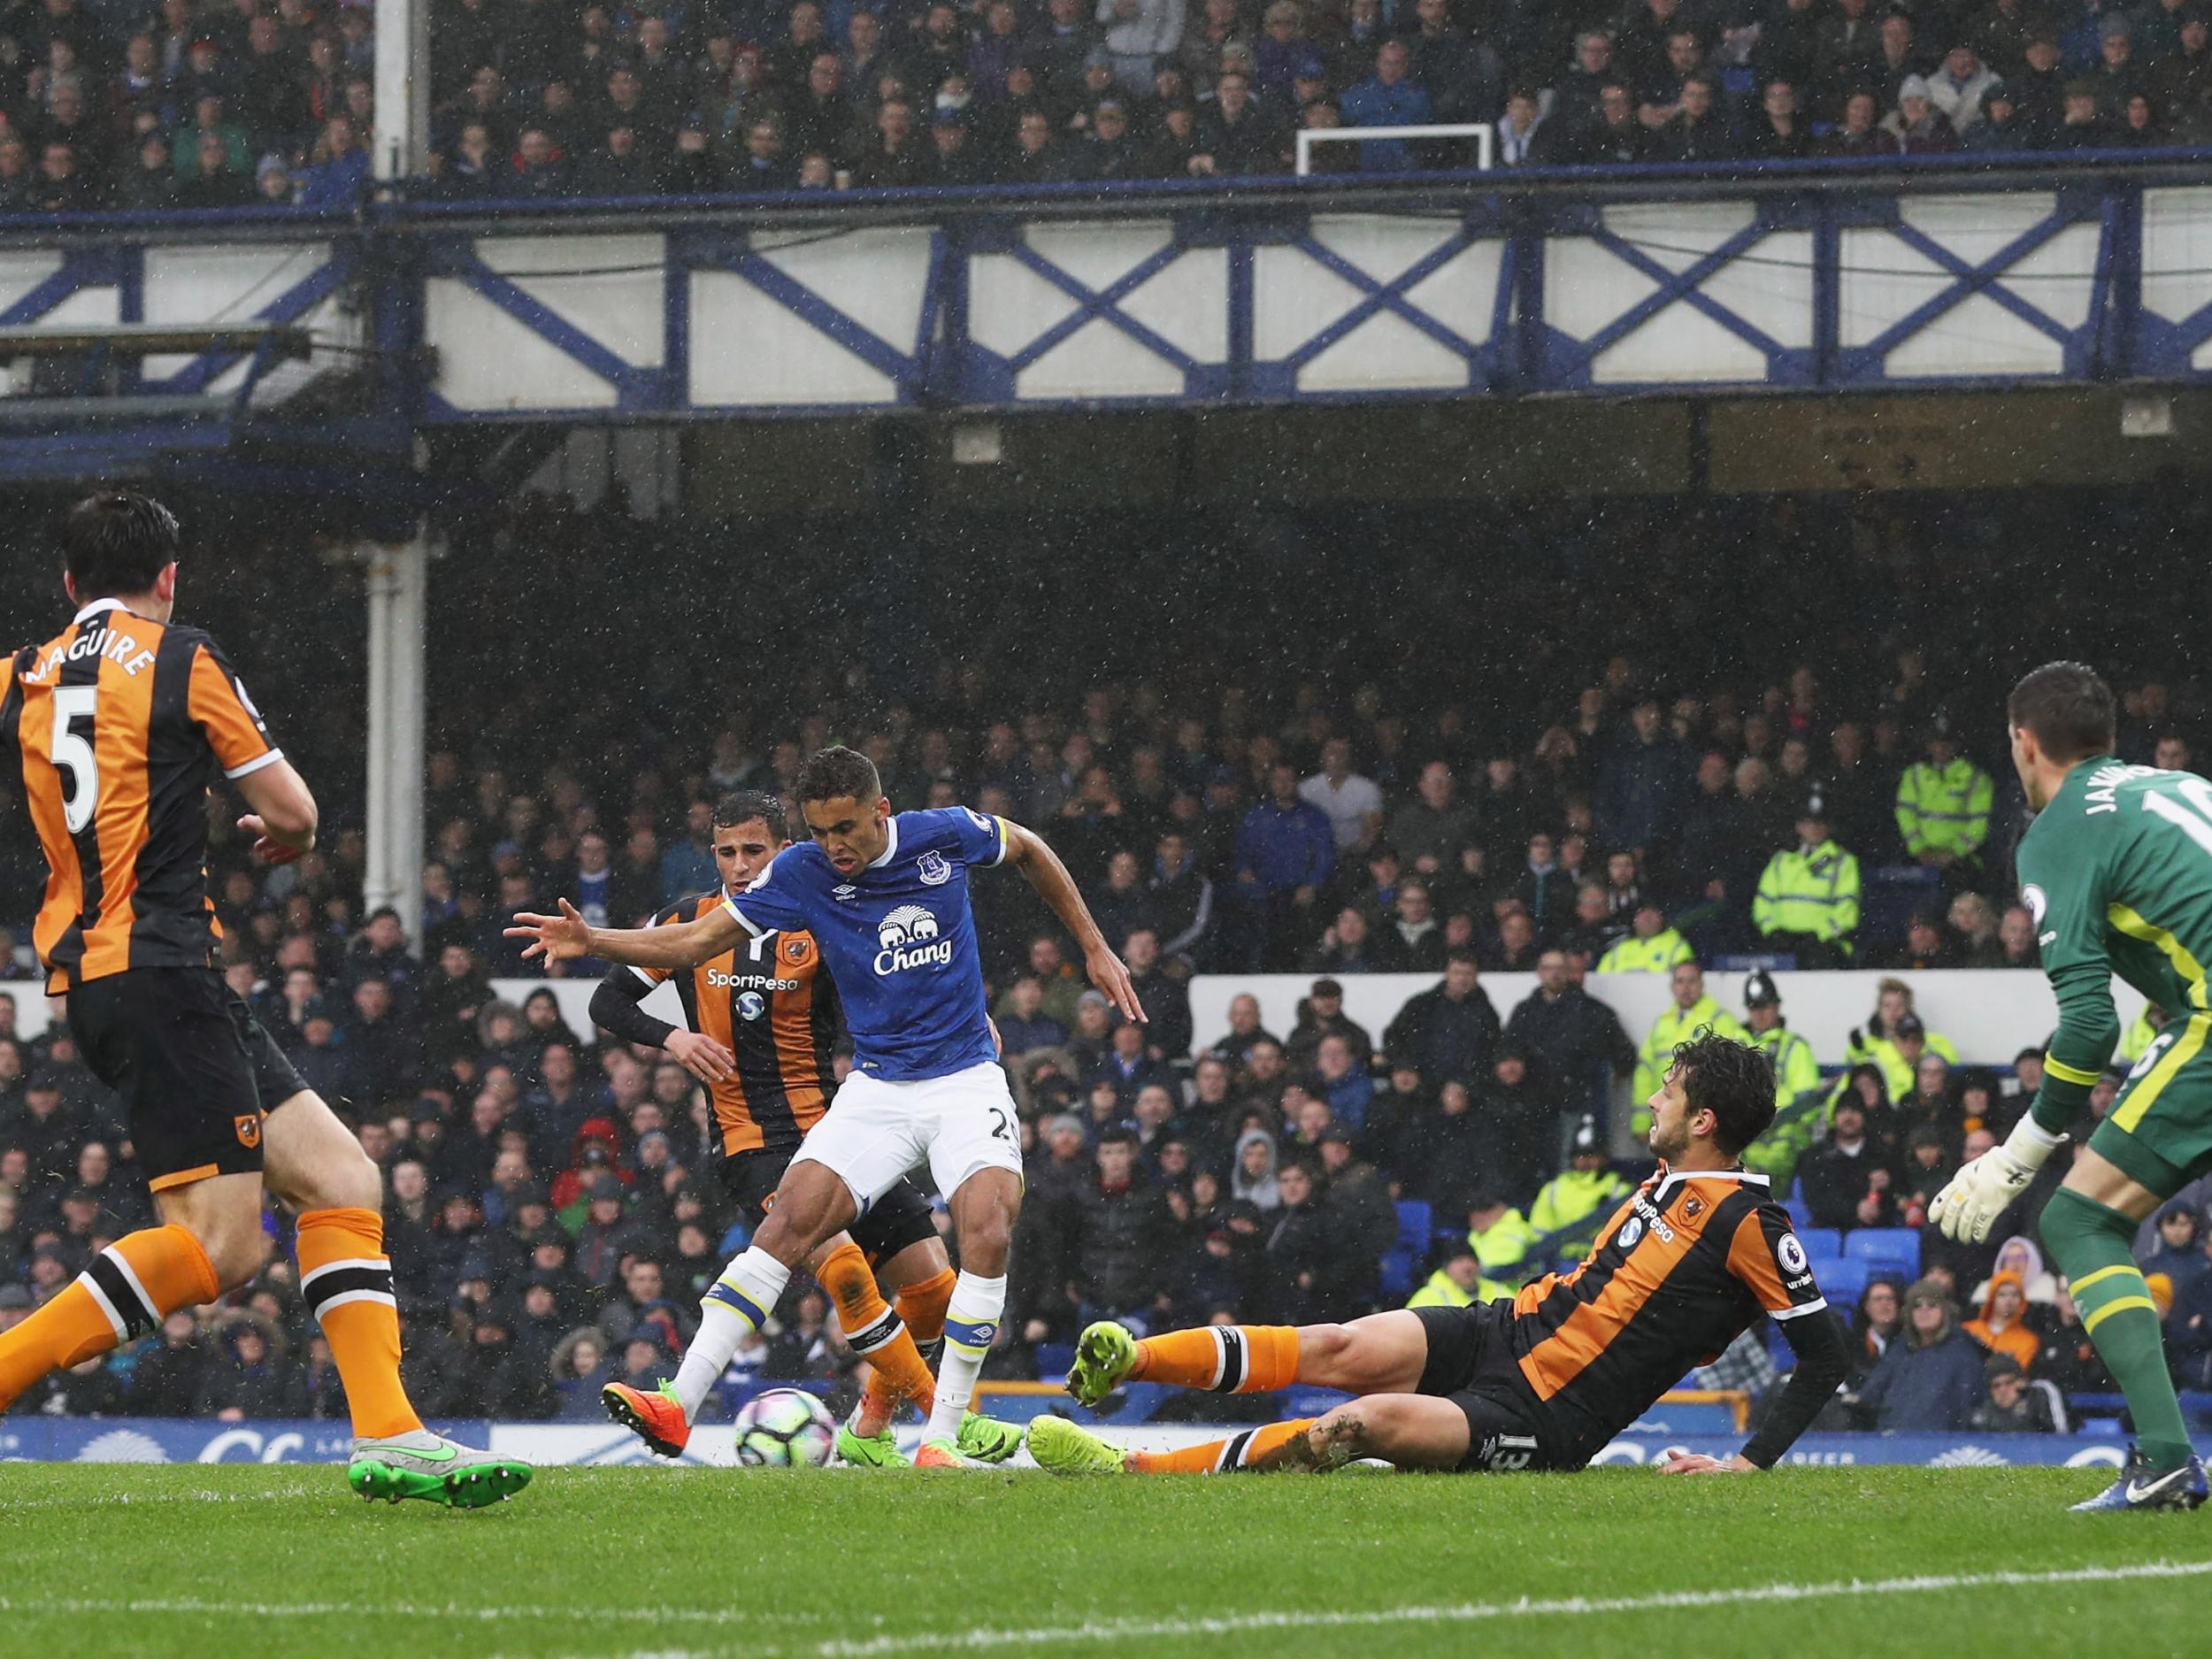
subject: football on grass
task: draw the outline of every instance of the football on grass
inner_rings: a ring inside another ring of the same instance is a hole
[[[829,1461],[835,1440],[835,1422],[818,1396],[800,1390],[775,1389],[757,1394],[739,1411],[734,1423],[736,1458],[741,1466],[819,1466]]]

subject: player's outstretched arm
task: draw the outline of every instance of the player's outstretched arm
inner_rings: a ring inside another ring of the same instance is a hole
[[[1007,841],[1006,861],[1018,866],[1071,933],[1083,953],[1089,979],[1126,1018],[1141,1022],[1146,1018],[1126,968],[1103,936],[1064,864],[1041,836],[1010,820],[1003,820]]]
[[[1798,1363],[1757,1434],[1732,1458],[1724,1460],[1670,1448],[1660,1468],[1665,1474],[1696,1474],[1759,1471],[1778,1461],[1834,1395],[1848,1371],[1848,1352],[1841,1329],[1832,1312],[1824,1310],[1779,1323]]]
[[[692,967],[731,948],[743,937],[744,928],[726,906],[718,906],[693,921],[641,929],[592,928],[568,900],[559,900],[559,914],[518,913],[504,936],[530,941],[522,954],[525,961],[558,962],[589,956],[633,966],[673,971]]]

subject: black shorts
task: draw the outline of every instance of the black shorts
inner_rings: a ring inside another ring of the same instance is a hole
[[[872,1266],[888,1261],[913,1244],[939,1238],[929,1202],[910,1179],[902,1178],[847,1229]],[[795,1154],[788,1151],[757,1149],[724,1157],[719,1164],[722,1185],[741,1210],[749,1228],[757,1231],[771,1208],[778,1187]]]
[[[1429,1349],[1417,1393],[1450,1400],[1466,1414],[1470,1432],[1469,1448],[1458,1467],[1464,1471],[1502,1472],[1570,1467],[1551,1450],[1552,1439],[1539,1406],[1524,1393],[1506,1335],[1511,1303],[1475,1302],[1463,1308],[1432,1306],[1414,1310],[1425,1327]]]
[[[212,970],[177,967],[137,968],[75,985],[67,995],[67,1023],[90,1071],[121,1096],[138,1162],[156,1192],[219,1174],[258,1173],[263,1166],[262,1118],[307,1085],[242,1000]]]

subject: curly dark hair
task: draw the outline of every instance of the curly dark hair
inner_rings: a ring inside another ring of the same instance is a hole
[[[833,746],[816,752],[804,761],[798,776],[795,793],[801,804],[850,797],[864,808],[872,806],[882,795],[880,779],[875,765],[862,753],[844,746]]]
[[[1770,1125],[1776,1114],[1775,1084],[1771,1063],[1763,1049],[1724,1037],[1709,1025],[1700,1026],[1691,1038],[1675,1047],[1671,1063],[1682,1071],[1682,1087],[1693,1110],[1711,1110],[1719,1124],[1715,1140],[1725,1155],[1735,1158]]]
[[[739,790],[725,795],[713,807],[712,824],[718,829],[732,828],[756,818],[762,821],[774,841],[787,841],[790,838],[787,818],[782,800],[773,793],[758,790]]]

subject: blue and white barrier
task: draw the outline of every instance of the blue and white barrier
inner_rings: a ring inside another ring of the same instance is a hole
[[[198,1418],[0,1418],[0,1461],[137,1463],[342,1463],[350,1455],[351,1437],[345,1425],[326,1421],[212,1422]],[[1785,1460],[1791,1466],[1913,1465],[1925,1467],[2049,1466],[2118,1468],[2124,1459],[2125,1443],[2115,1438],[2080,1435],[1906,1433],[1832,1433],[1804,1436]],[[658,1464],[634,1435],[615,1426],[582,1424],[503,1424],[475,1420],[442,1423],[435,1426],[469,1443],[550,1467]],[[1670,1445],[1725,1457],[1740,1448],[1744,1436],[1711,1434],[1667,1435],[1639,1432],[1612,1440],[1593,1462],[1596,1466],[1653,1464]],[[1110,1433],[1119,1442],[1154,1449],[1188,1445],[1235,1431],[1222,1425],[1156,1425]],[[685,1462],[725,1465],[732,1461],[731,1438],[726,1425],[702,1430]]]

